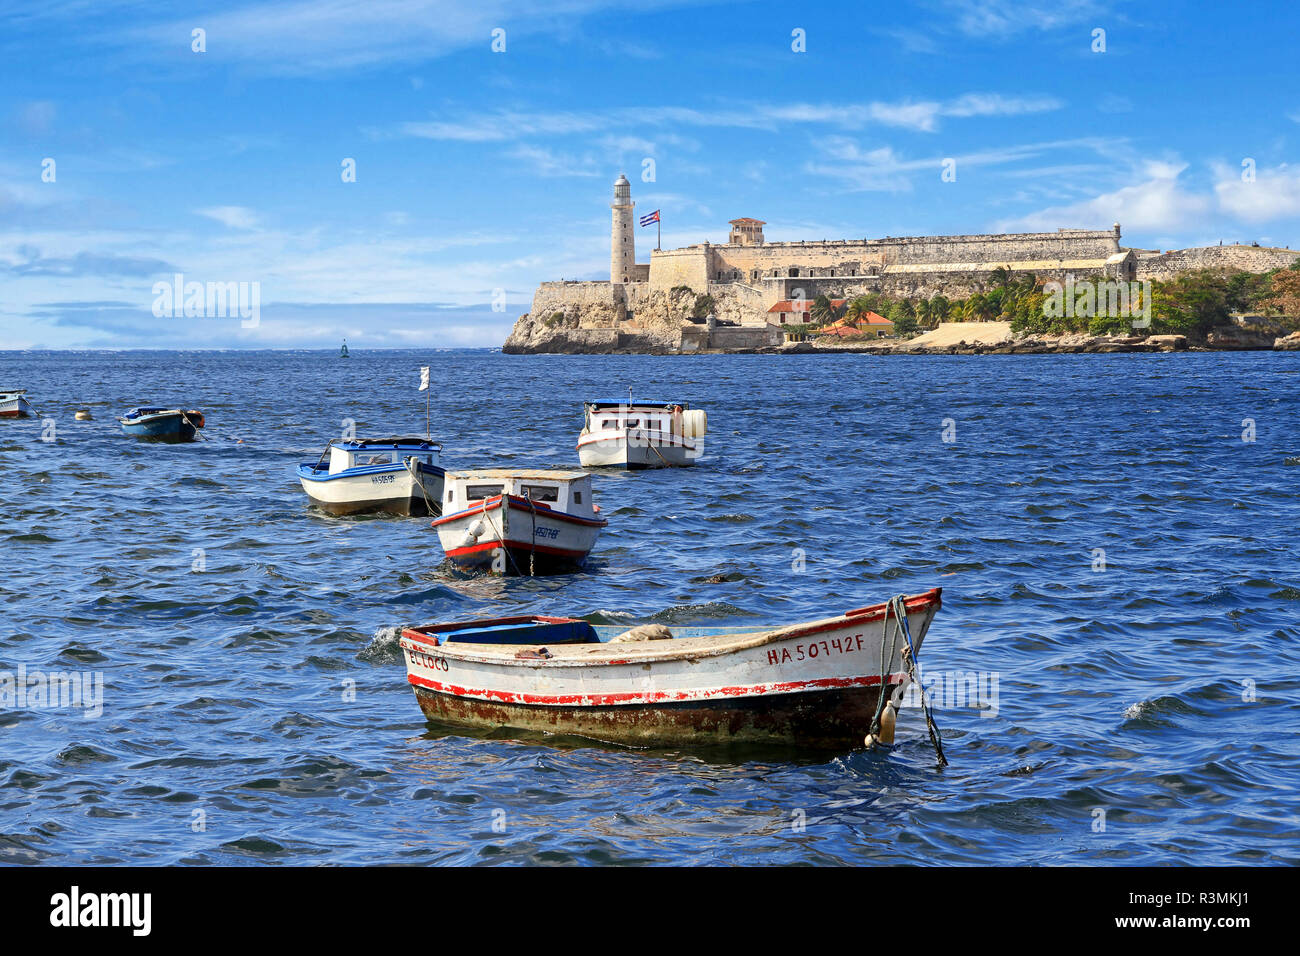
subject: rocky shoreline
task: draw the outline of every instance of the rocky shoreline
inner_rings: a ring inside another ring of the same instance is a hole
[[[792,354],[955,355],[1086,354],[1251,351],[1300,351],[1300,331],[1284,334],[1238,326],[1226,326],[1212,330],[1203,340],[1193,340],[1184,335],[1093,335],[1082,333],[1055,336],[1011,334],[1007,323],[971,323],[946,326],[946,335],[936,337],[933,332],[910,340],[857,341],[819,340],[768,346],[698,349],[688,354]],[[556,328],[544,335],[527,338],[512,335],[501,351],[510,354],[683,354],[661,330],[643,334],[598,335],[589,330]]]
[[[1082,334],[1059,336],[1029,336],[996,343],[962,341],[944,345],[913,345],[909,342],[877,343],[852,343],[821,345],[807,342],[752,351],[756,353],[794,354],[852,353],[886,355],[952,355],[1087,354],[1195,352],[1248,351],[1300,351],[1300,332],[1281,337],[1236,336],[1226,330],[1217,336],[1213,333],[1203,342],[1190,341],[1185,335],[1121,336],[1094,336]]]

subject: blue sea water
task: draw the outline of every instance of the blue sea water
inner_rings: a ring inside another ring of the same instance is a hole
[[[45,421],[0,421],[1,671],[100,673],[103,714],[31,704],[0,706],[0,862],[85,864],[630,863],[1280,864],[1300,862],[1300,565],[1300,354],[893,357],[843,356],[507,356],[490,352],[354,352],[346,362],[331,353],[0,353],[0,385],[26,386]],[[644,751],[506,730],[474,731],[426,724],[407,685],[396,634],[402,624],[531,611],[617,622],[794,622],[941,585],[945,598],[920,657],[930,677],[976,675],[981,701],[942,691],[936,713],[951,765],[938,768],[918,710],[905,710],[892,752],[802,753],[796,750]],[[610,522],[584,575],[530,579],[470,576],[448,568],[426,519],[335,519],[312,512],[292,472],[353,420],[361,436],[423,431],[418,366],[433,366],[433,429],[448,465],[575,463],[583,398],[624,394],[686,401],[709,410],[708,453],[695,469],[597,476],[597,498]],[[202,444],[155,446],[123,438],[113,416],[144,401],[201,408],[209,424]],[[72,420],[83,404],[95,421]]]

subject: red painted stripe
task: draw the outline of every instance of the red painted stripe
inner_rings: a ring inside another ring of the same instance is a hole
[[[796,627],[784,634],[780,640],[784,641],[824,632],[857,626],[864,623],[883,620],[886,604],[881,603],[851,611],[841,617],[832,619],[823,624]],[[909,616],[923,611],[932,606],[937,610],[941,605],[942,588],[934,588],[929,591],[905,598],[905,607]],[[432,626],[418,629],[407,629],[402,635],[413,640],[427,640],[421,631],[432,631]],[[462,626],[466,621],[439,626],[443,629]],[[771,630],[781,629],[786,626],[776,625]],[[494,542],[484,547],[494,547],[498,545]],[[605,665],[610,662],[598,662]]]
[[[564,557],[574,557],[586,555],[589,551],[558,548],[541,544],[532,545],[528,542],[521,542],[510,539],[506,539],[506,545],[514,550],[523,551],[533,550],[540,554],[547,554]],[[451,549],[446,552],[449,557],[458,557],[498,549],[502,546],[499,541],[493,540],[486,543],[482,543],[462,548]]]
[[[436,519],[431,523],[431,527],[437,527],[446,523],[501,509],[501,495],[486,499],[472,508]],[[543,503],[533,502],[541,515],[557,520],[587,526],[605,527],[608,523],[606,519],[580,517],[565,512],[555,511]],[[530,511],[530,504],[526,499],[512,495],[509,498],[512,507],[520,509],[526,512]]]
[[[733,686],[704,690],[555,695],[530,694],[465,687],[443,683],[409,673],[408,680],[410,684],[454,696],[516,704],[527,704],[547,706],[602,706],[665,703],[733,699],[738,698],[879,685],[880,675],[848,678],[829,678],[801,681],[792,681],[744,686]],[[889,684],[896,685],[904,681],[906,674],[890,674]]]

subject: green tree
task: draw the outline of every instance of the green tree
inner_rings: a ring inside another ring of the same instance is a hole
[[[910,304],[904,301],[893,304],[889,312],[888,317],[894,325],[895,332],[900,335],[908,335],[917,330],[917,320]]]

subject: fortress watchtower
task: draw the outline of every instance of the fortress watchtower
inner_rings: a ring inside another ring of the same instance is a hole
[[[728,242],[735,245],[761,245],[765,242],[762,227],[766,224],[765,221],[749,218],[741,218],[730,221],[731,229]]]
[[[620,174],[614,185],[614,201],[611,205],[612,213],[611,246],[611,283],[626,283],[634,281],[635,269],[634,226],[634,202],[630,197],[630,183],[624,175]]]

